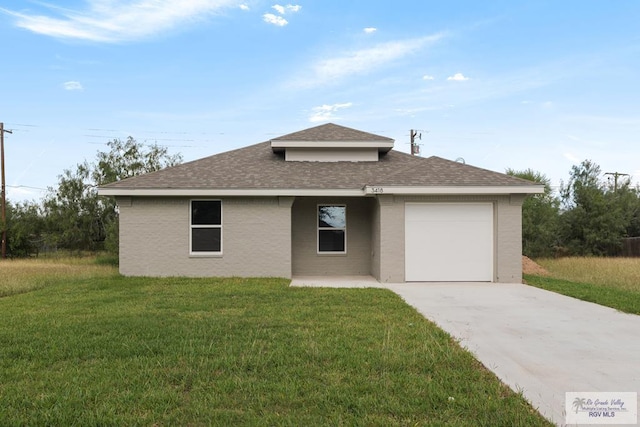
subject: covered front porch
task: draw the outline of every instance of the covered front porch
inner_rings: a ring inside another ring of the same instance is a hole
[[[375,238],[377,226],[374,220],[377,208],[377,200],[373,197],[296,197],[291,210],[292,236],[292,276],[297,277],[320,276],[324,277],[345,276],[374,276],[374,268]]]

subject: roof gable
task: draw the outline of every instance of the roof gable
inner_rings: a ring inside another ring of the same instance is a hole
[[[322,162],[347,161],[378,161],[380,154],[386,153],[393,148],[394,139],[334,124],[328,123],[275,138],[270,141],[272,150],[277,153],[284,152],[286,161],[318,161]]]
[[[394,140],[390,138],[358,130],[331,123],[325,124],[292,133],[272,139],[272,141],[324,141],[374,142],[372,141],[383,142],[393,142]]]

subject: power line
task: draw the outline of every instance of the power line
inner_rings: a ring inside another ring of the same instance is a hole
[[[24,188],[38,190],[44,191],[48,191],[48,189],[44,188],[31,186],[25,185],[6,185],[6,187],[11,188]]]
[[[66,134],[70,132],[87,139],[111,140],[121,138],[125,135],[132,136],[138,141],[144,141],[145,146],[157,145],[166,148],[200,148],[208,146],[213,143],[218,143],[223,142],[218,138],[228,135],[224,132],[183,131],[139,130],[126,130],[110,128],[100,128],[96,127],[88,128],[67,128],[62,131]],[[44,125],[22,123],[11,123],[13,132],[30,132],[34,129],[44,130],[52,127]],[[94,145],[109,145],[105,142],[98,142],[86,140],[82,143]]]
[[[213,132],[191,131],[164,131],[156,130],[143,129],[135,131],[138,133],[147,134],[161,134],[205,136],[212,135],[225,135],[225,132]],[[116,129],[110,128],[99,128],[93,127],[91,128],[74,128],[75,131],[80,132],[101,132],[123,134],[132,134],[131,130]],[[15,127],[46,128],[47,126],[34,124],[16,123],[6,124]],[[113,138],[113,135],[106,136],[100,135],[95,135],[99,137]],[[68,127],[64,127],[65,131],[71,130]],[[24,131],[20,129],[13,129],[17,131]]]

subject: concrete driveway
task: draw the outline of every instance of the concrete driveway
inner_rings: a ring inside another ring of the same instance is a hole
[[[545,416],[557,424],[565,424],[565,392],[640,392],[640,316],[625,314],[612,309],[520,284],[450,283],[405,283],[385,286],[401,296],[405,301],[454,337],[511,388],[521,392]]]

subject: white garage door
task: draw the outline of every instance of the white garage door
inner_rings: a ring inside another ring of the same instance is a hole
[[[406,203],[405,208],[405,281],[493,281],[493,220],[493,205],[489,203]]]

